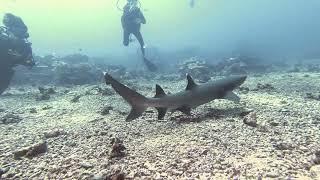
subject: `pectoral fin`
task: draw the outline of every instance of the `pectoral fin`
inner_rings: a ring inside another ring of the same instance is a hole
[[[167,109],[165,108],[156,108],[158,111],[158,120],[162,120],[164,117],[167,111]]]
[[[182,107],[176,109],[179,111],[180,111],[185,114],[189,116],[191,115],[191,108],[186,106],[182,106]]]
[[[130,112],[126,119],[126,121],[130,121],[137,118],[141,116],[146,109],[146,107],[133,107]]]
[[[240,97],[236,95],[236,94],[231,91],[230,91],[224,96],[224,100],[225,99],[232,101],[236,103],[239,103],[240,101]]]

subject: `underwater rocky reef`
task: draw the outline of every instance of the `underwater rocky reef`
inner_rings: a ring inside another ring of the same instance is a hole
[[[280,72],[277,65],[270,64],[266,65],[253,61],[246,61],[244,57],[238,58],[226,58],[216,63],[197,57],[182,59],[176,66],[178,70],[175,74],[166,72],[153,73],[137,70],[131,70],[123,66],[97,63],[85,55],[76,54],[63,57],[45,56],[37,58],[38,67],[26,73],[22,71],[17,74],[11,86],[0,98],[0,177],[6,179],[214,179],[320,179],[320,90],[320,75],[318,69],[319,65],[307,66],[293,65],[283,66]],[[163,120],[157,120],[157,113],[155,109],[149,109],[138,119],[128,122],[124,120],[130,110],[129,105],[109,86],[103,80],[102,71],[107,71],[115,78],[129,87],[146,96],[153,97],[155,93],[155,84],[161,85],[166,93],[174,93],[185,89],[187,81],[184,75],[191,74],[197,83],[204,83],[232,75],[247,74],[248,78],[242,86],[235,91],[242,99],[239,104],[226,100],[215,100],[193,110],[190,117],[180,112],[168,113]],[[299,71],[292,71],[292,68],[299,68]]]

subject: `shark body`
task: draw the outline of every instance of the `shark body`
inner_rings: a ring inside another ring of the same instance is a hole
[[[238,87],[246,80],[246,76],[235,76],[222,79],[216,81],[198,85],[194,81],[190,75],[187,75],[188,84],[185,90],[174,94],[166,94],[162,88],[158,85],[156,85],[156,95],[151,98],[146,97],[129,88],[113,78],[113,77],[106,73],[105,73],[104,77],[105,77],[106,84],[110,84],[117,93],[121,96],[130,104],[132,108],[130,113],[126,119],[127,121],[135,119],[141,116],[145,110],[149,107],[155,107],[158,111],[158,119],[163,119],[167,111],[180,111],[188,115],[192,114],[191,113],[191,109],[197,107],[201,105],[209,102],[215,99],[228,99],[239,103],[240,98],[231,91]]]

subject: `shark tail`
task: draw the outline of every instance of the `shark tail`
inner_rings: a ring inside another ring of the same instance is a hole
[[[117,93],[124,98],[124,100],[128,102],[131,106],[131,110],[129,114],[126,119],[126,121],[134,120],[135,119],[141,116],[143,113],[148,107],[146,106],[147,98],[133,90],[122,84],[113,78],[113,77],[106,73],[104,73],[105,80],[107,85],[110,84]]]

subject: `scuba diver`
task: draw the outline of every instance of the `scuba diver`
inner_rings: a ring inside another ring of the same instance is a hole
[[[121,18],[121,22],[123,30],[123,42],[124,46],[128,46],[131,41],[130,39],[130,35],[133,34],[139,42],[144,62],[147,67],[150,71],[156,71],[157,69],[155,65],[145,57],[145,44],[142,35],[140,31],[141,27],[141,24],[146,24],[146,20],[143,14],[138,6],[138,0],[127,0],[127,4],[124,6],[123,10],[123,14]]]
[[[195,0],[190,0],[189,3],[189,5],[192,9],[195,5]]]
[[[7,89],[14,74],[13,68],[18,65],[22,65],[32,68],[35,64],[32,53],[31,43],[26,39],[29,38],[28,29],[20,17],[18,17],[10,13],[5,13],[3,20],[3,25],[5,26],[0,26],[0,95]]]

